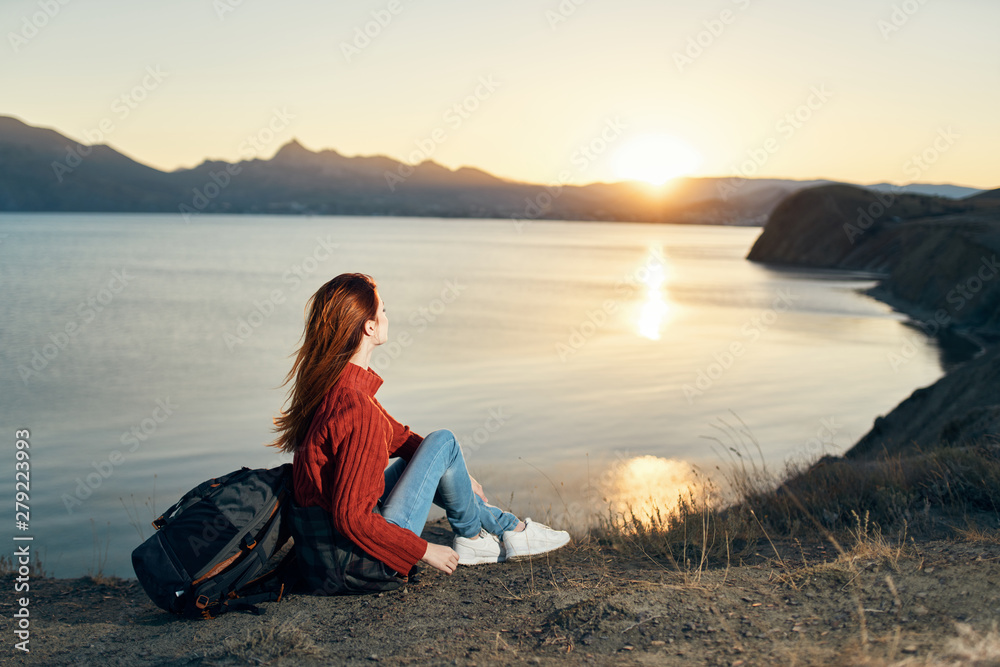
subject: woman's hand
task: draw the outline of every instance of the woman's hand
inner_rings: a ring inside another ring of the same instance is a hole
[[[472,485],[472,489],[476,495],[480,497],[485,504],[489,501],[486,497],[482,486],[470,475],[470,480]]]
[[[449,547],[428,542],[426,551],[421,561],[449,575],[453,573],[457,567],[459,558],[457,553]]]

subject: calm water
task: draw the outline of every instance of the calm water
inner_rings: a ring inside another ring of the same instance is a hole
[[[710,471],[724,460],[725,449],[741,419],[771,466],[843,451],[911,391],[941,376],[938,351],[887,307],[857,293],[872,279],[814,272],[777,272],[742,260],[759,228],[540,222],[517,228],[509,221],[412,219],[203,216],[191,225],[169,215],[80,215],[0,215],[0,366],[0,418],[10,471],[0,483],[13,536],[14,430],[31,429],[31,531],[48,571],[65,577],[97,570],[132,577],[128,556],[157,514],[196,483],[242,466],[273,466],[287,459],[262,446],[285,395],[281,384],[299,340],[305,301],[319,285],[342,271],[363,271],[377,278],[390,318],[390,340],[372,359],[386,381],[378,396],[391,413],[419,433],[449,427],[461,437],[470,466],[494,501],[524,516],[577,526],[610,501],[674,497],[694,466]]]

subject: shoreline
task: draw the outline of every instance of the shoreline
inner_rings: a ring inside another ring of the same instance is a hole
[[[944,325],[936,324],[935,311],[895,295],[883,286],[881,282],[877,285],[861,292],[889,306],[895,311],[908,316],[905,324],[919,331],[926,337],[935,339],[943,352],[950,352],[965,356],[964,360],[972,360],[981,356],[1000,342],[1000,330],[983,330],[979,327],[961,326],[950,323]],[[969,353],[971,347],[975,348],[975,352]],[[927,331],[933,328],[933,334]]]

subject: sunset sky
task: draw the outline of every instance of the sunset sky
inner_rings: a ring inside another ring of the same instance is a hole
[[[449,167],[474,166],[517,181],[550,182],[567,169],[576,183],[634,178],[657,180],[673,175],[827,178],[856,182],[945,182],[987,188],[1000,187],[1000,39],[1000,4],[992,0],[843,0],[837,3],[799,0],[719,0],[712,2],[578,0],[490,3],[396,0],[325,3],[314,0],[174,0],[160,3],[108,0],[5,0],[0,6],[4,43],[0,50],[0,112],[80,139],[99,138],[141,162],[163,169],[194,166],[206,158],[269,157],[293,136],[310,149],[332,148],[346,155],[383,154],[409,162],[428,157]],[[248,150],[247,136],[261,140]]]

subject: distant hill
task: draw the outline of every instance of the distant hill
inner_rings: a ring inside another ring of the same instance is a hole
[[[887,183],[863,185],[866,189],[884,192],[893,192],[903,194],[919,194],[952,198],[963,198],[975,195],[983,191],[976,188],[946,184],[908,184],[903,186]]]
[[[202,213],[281,213],[635,221],[746,225],[761,225],[781,199],[803,188],[827,182],[772,179],[679,178],[661,196],[649,188],[633,183],[605,183],[558,187],[509,181],[474,168],[449,169],[429,160],[413,167],[384,156],[344,156],[333,150],[311,151],[293,139],[268,160],[255,159],[236,162],[206,161],[194,168],[165,172],[146,166],[106,145],[83,146],[53,130],[29,126],[17,118],[0,116],[0,211],[114,211]]]
[[[752,261],[813,267],[879,271],[888,271],[899,255],[901,237],[913,227],[911,221],[952,220],[946,216],[969,214],[994,208],[997,202],[981,195],[964,199],[955,199],[914,194],[893,194],[850,185],[837,184],[799,190],[786,198],[775,208],[747,257]]]
[[[177,210],[177,203],[183,192],[170,184],[166,174],[137,162],[106,146],[78,147],[76,143],[53,130],[31,127],[14,118],[0,116],[0,211],[152,211]],[[54,169],[53,164],[62,165]]]

